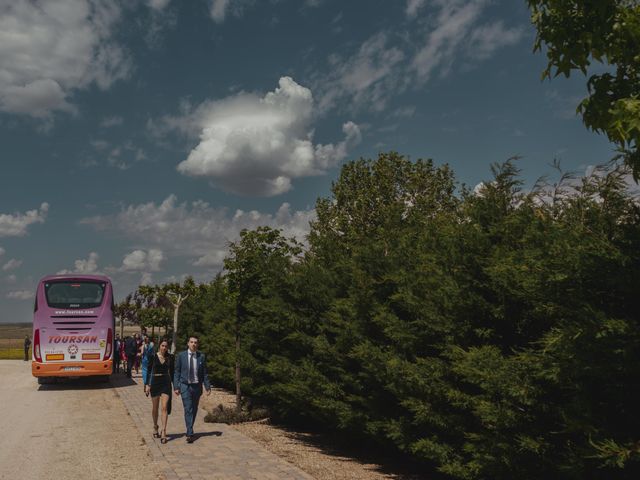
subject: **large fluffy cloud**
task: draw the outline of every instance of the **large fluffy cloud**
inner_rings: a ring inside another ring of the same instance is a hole
[[[126,271],[143,271],[147,270],[156,271],[160,271],[160,265],[164,259],[164,255],[162,251],[158,249],[150,249],[147,251],[137,249],[126,255],[123,260],[121,270]]]
[[[171,195],[159,204],[153,202],[128,206],[115,215],[97,216],[84,219],[80,222],[89,225],[100,231],[110,231],[133,241],[138,248],[126,257],[127,261],[122,264],[137,268],[152,270],[160,262],[154,263],[149,257],[157,259],[165,256],[162,252],[158,255],[150,254],[155,250],[167,252],[174,256],[187,256],[193,265],[203,267],[220,267],[227,251],[229,242],[237,240],[242,229],[252,229],[262,225],[266,225],[281,229],[287,237],[296,237],[302,242],[309,230],[309,223],[315,216],[314,211],[291,211],[289,204],[285,203],[273,214],[251,211],[238,210],[231,212],[225,208],[216,208],[205,202],[179,203],[176,196]]]
[[[74,268],[70,270],[66,269],[57,272],[57,274],[68,274],[72,273],[83,274],[92,274],[99,273],[98,267],[98,263],[99,255],[95,252],[90,252],[88,259],[79,259],[75,260],[74,264]]]
[[[113,82],[129,75],[130,63],[123,49],[111,40],[113,28],[121,13],[117,3],[97,0],[0,0],[0,111],[46,117],[56,110],[73,111],[75,107],[68,101],[74,90],[95,84],[104,89],[108,88]]]
[[[179,118],[164,118],[164,124],[191,134],[198,133],[200,142],[190,153],[187,159],[178,165],[178,171],[184,174],[209,178],[221,188],[234,193],[257,196],[272,196],[288,191],[294,178],[321,174],[344,158],[349,148],[361,140],[360,129],[351,121],[343,125],[344,140],[336,144],[314,144],[312,124],[314,103],[311,91],[288,77],[282,77],[277,88],[263,96],[245,93],[221,100],[206,102]]]
[[[49,207],[47,202],[41,204],[39,209],[30,210],[24,213],[8,214],[0,214],[0,237],[17,236],[23,236],[27,234],[27,228],[31,225],[37,223],[44,223]]]

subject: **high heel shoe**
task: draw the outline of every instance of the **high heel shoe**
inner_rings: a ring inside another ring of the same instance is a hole
[[[160,438],[159,430],[159,426],[158,425],[154,425],[153,430],[154,428],[153,437],[156,438]]]
[[[166,432],[167,431],[163,430],[161,439],[160,440],[162,444],[166,444],[167,443],[167,439]]]

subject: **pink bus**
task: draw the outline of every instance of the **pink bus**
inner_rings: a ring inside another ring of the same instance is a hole
[[[35,301],[33,325],[32,374],[38,378],[38,383],[46,383],[56,377],[99,376],[107,380],[112,371],[112,362],[114,334],[115,329],[113,308],[114,304],[112,285],[108,277],[95,275],[56,275],[43,277],[38,284]]]

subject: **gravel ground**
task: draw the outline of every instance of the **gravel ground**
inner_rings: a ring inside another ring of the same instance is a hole
[[[150,460],[149,451],[122,402],[109,384],[91,382],[86,380],[74,381],[57,385],[38,386],[36,379],[31,376],[30,362],[19,360],[2,360],[0,364],[0,377],[3,381],[4,388],[0,389],[0,402],[3,433],[0,437],[0,479],[14,480],[23,479],[107,479],[134,478],[138,480],[153,480],[162,478],[148,466]]]
[[[231,426],[256,441],[269,451],[277,455],[313,476],[318,480],[367,480],[400,479],[404,480],[425,478],[421,476],[383,473],[379,464],[362,462],[355,459],[334,453],[329,453],[315,444],[328,442],[319,435],[293,431],[263,422],[255,422],[235,425]],[[221,404],[225,406],[235,406],[235,395],[221,389],[213,389],[211,396],[202,395],[200,406],[209,410]]]

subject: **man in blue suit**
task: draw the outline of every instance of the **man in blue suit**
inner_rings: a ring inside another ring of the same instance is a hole
[[[193,427],[197,413],[199,401],[203,390],[203,384],[208,396],[211,392],[211,387],[208,376],[205,355],[198,351],[198,337],[193,335],[189,337],[188,346],[188,350],[179,353],[176,357],[174,380],[174,391],[176,396],[181,395],[184,409],[185,421],[187,431],[186,436],[187,443],[192,443],[194,439]]]

